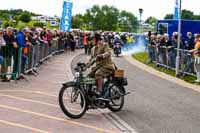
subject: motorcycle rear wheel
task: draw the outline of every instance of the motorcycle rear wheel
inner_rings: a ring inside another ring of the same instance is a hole
[[[112,111],[113,112],[117,112],[121,110],[123,108],[124,104],[124,95],[122,87],[116,83],[112,83],[112,84],[109,88],[109,94],[111,102],[110,103],[108,107],[108,109]]]

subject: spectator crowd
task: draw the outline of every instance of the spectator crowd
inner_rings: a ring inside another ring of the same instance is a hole
[[[37,66],[41,64],[44,61],[51,55],[60,50],[64,51],[65,50],[75,52],[75,48],[85,48],[85,54],[90,54],[92,47],[96,44],[96,40],[95,35],[100,34],[104,41],[108,43],[111,48],[113,48],[114,43],[118,41],[124,46],[128,47],[134,40],[133,35],[129,33],[108,32],[96,31],[98,32],[88,31],[83,31],[61,32],[56,30],[52,30],[45,28],[25,28],[18,31],[11,27],[7,27],[6,29],[0,29],[0,81],[5,82],[9,82],[12,80],[23,79],[25,74],[32,72],[37,74]]]
[[[161,66],[168,69],[175,69],[176,65],[177,48],[178,44],[178,33],[176,32],[173,33],[172,37],[171,37],[166,33],[163,35],[158,34],[149,32],[148,35],[148,51],[150,62],[153,62],[157,64],[157,66]],[[182,79],[185,74],[189,74],[194,75],[196,72],[197,78],[196,82],[200,82],[200,68],[199,66],[200,62],[199,57],[200,53],[199,51],[200,45],[199,47],[200,39],[200,34],[192,34],[191,32],[187,32],[187,38],[183,38],[180,34],[181,37],[180,42],[180,59],[181,59],[179,63],[181,64],[180,67],[180,72],[178,76]]]
[[[11,80],[22,79],[27,72],[30,68],[32,72],[36,71],[35,67],[43,61],[49,56],[56,52],[60,51],[61,50],[67,50],[69,49],[74,52],[75,48],[79,48],[82,44],[80,34],[79,32],[72,32],[68,33],[60,32],[56,30],[52,30],[44,28],[25,28],[19,31],[16,30],[11,27],[7,27],[6,29],[0,29],[0,80],[3,82],[10,82]]]
[[[61,32],[56,30],[52,30],[44,28],[25,28],[19,31],[16,30],[11,27],[7,27],[6,29],[0,29],[0,81],[5,82],[9,82],[12,80],[23,79],[25,74],[32,72],[37,74],[37,66],[57,52],[65,50],[75,52],[75,48],[84,48],[85,54],[90,54],[92,48],[96,43],[96,34],[101,35],[102,39],[109,44],[110,48],[114,48],[115,43],[119,43],[125,51],[131,50],[129,49],[133,47],[134,42],[137,42],[137,36],[130,33],[106,32],[99,31],[95,32],[91,31],[83,31]],[[153,33],[149,32],[147,36],[148,43],[148,47],[149,61],[155,63],[159,66],[169,69],[175,69],[176,65],[176,61],[178,40],[178,33],[174,32],[171,38],[168,34],[159,35],[161,34]],[[176,75],[182,78],[185,74],[189,74],[193,75],[196,74],[197,78],[196,82],[200,82],[200,54],[199,50],[200,46],[200,34],[193,34],[190,32],[187,33],[187,38],[181,38],[180,45],[180,74]]]

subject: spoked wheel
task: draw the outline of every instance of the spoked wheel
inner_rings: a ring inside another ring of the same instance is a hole
[[[114,83],[109,87],[109,91],[110,99],[111,101],[109,107],[108,105],[108,109],[114,112],[120,111],[124,105],[124,95],[122,87],[115,83]]]
[[[71,85],[67,86],[63,86],[60,91],[59,94],[59,104],[61,108],[61,109],[64,113],[65,114],[69,117],[75,119],[82,117],[85,114],[86,110],[86,100],[83,92],[81,91],[83,90],[77,89],[74,85]]]
[[[116,56],[119,57],[119,55],[118,50]]]
[[[118,49],[115,49],[114,52],[117,57],[119,56],[119,52]]]

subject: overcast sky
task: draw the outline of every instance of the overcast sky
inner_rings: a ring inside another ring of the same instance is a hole
[[[141,8],[144,10],[142,18],[144,20],[150,16],[154,16],[159,19],[161,19],[168,13],[173,13],[175,0],[73,0],[73,15],[79,13],[84,14],[86,9],[91,7],[95,4],[102,5],[106,4],[109,5],[113,5],[119,9],[128,11],[132,13],[139,18],[139,14],[138,9]],[[45,15],[54,16],[54,15],[61,16],[62,12],[62,8],[63,0],[0,0],[0,9],[22,9]],[[185,10],[186,9],[193,11],[194,13],[199,15],[200,13],[200,0],[182,0],[183,3],[182,6]]]

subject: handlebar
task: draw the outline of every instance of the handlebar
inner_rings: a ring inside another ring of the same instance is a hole
[[[77,63],[77,66],[73,69],[78,72],[82,72],[86,71],[87,67],[88,66],[84,63]]]

